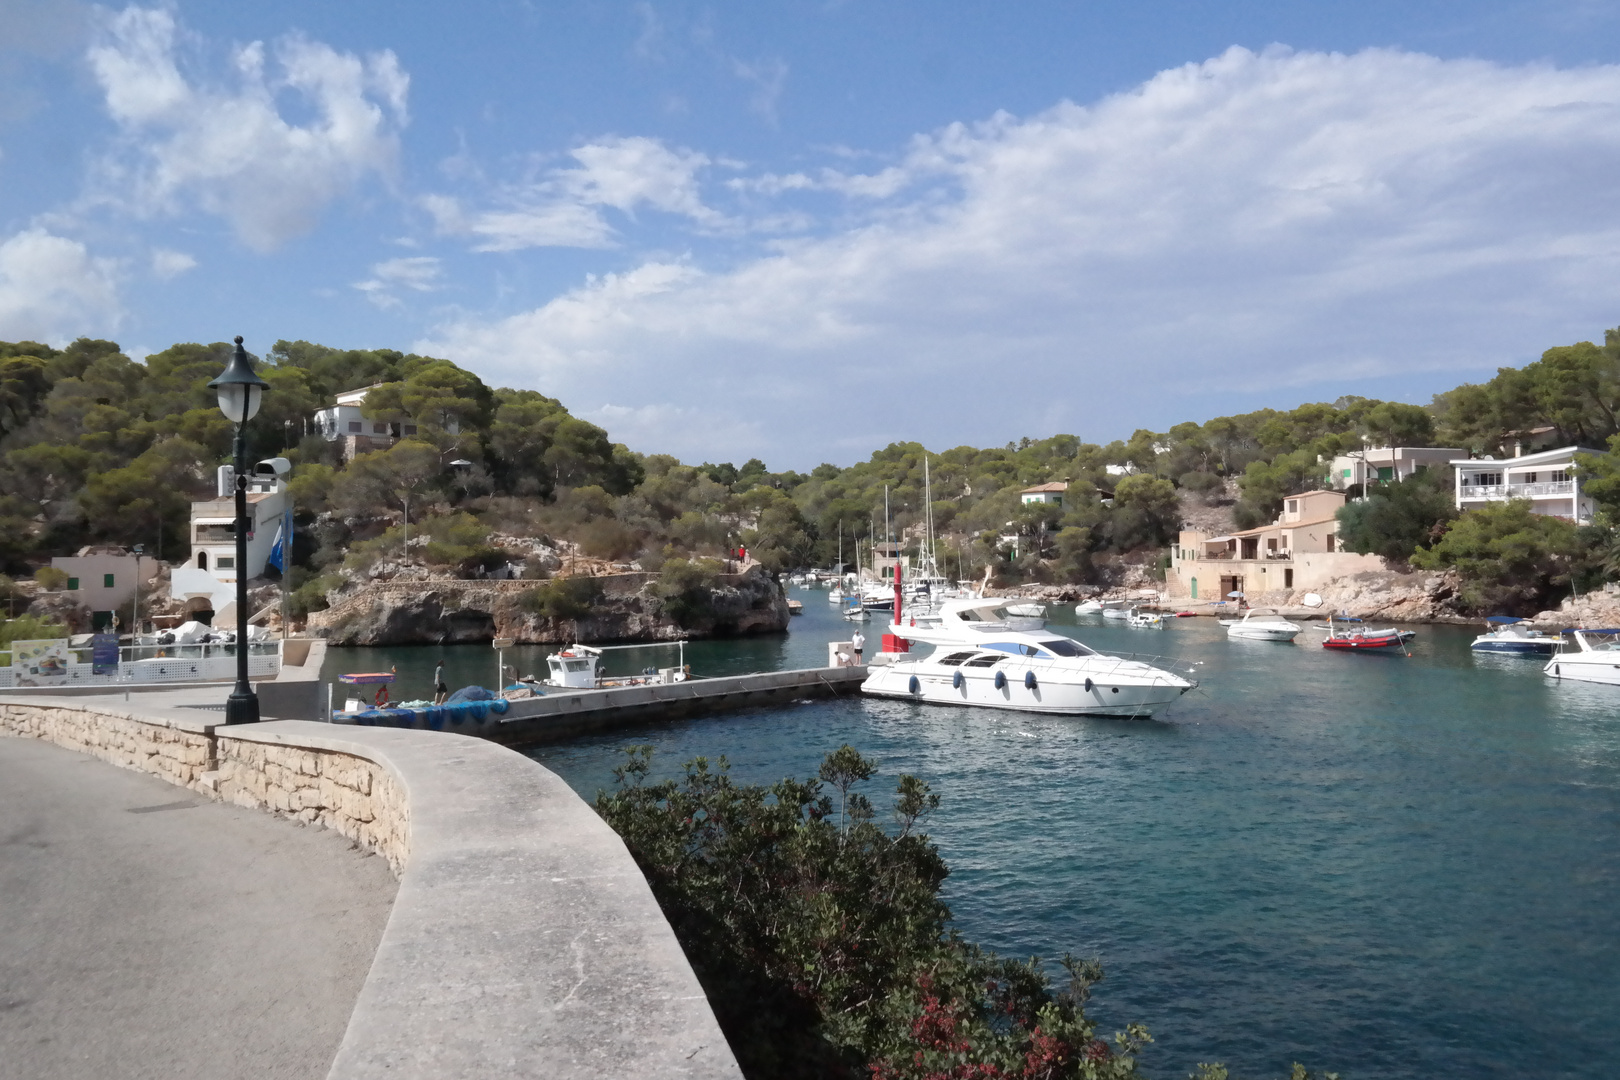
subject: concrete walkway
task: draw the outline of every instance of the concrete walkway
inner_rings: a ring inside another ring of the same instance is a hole
[[[179,1079],[232,1077],[324,1078],[330,1068],[390,912],[397,886],[383,859],[362,854],[336,833],[205,800],[181,788],[37,740],[0,737],[0,1080],[106,1077]]]

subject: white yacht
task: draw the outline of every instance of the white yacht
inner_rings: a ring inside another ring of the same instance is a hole
[[[1073,639],[1045,632],[1029,633],[1007,631],[986,635],[972,644],[949,640],[945,629],[895,628],[894,633],[936,645],[931,655],[872,668],[861,688],[867,694],[940,704],[955,704],[1065,715],[1104,715],[1146,718],[1198,685],[1189,668],[1180,673],[1166,668],[1175,661],[1100,654]]]
[[[1565,634],[1566,649],[1553,655],[1545,667],[1543,672],[1556,678],[1601,684],[1620,685],[1620,630],[1614,629],[1590,630],[1576,629]],[[1578,647],[1573,650],[1566,648],[1570,641]]]
[[[1096,599],[1087,599],[1076,604],[1075,613],[1077,616],[1084,615],[1095,615],[1103,613],[1104,609],[1102,602]]]
[[[1305,627],[1287,620],[1278,610],[1267,608],[1251,608],[1245,612],[1241,619],[1220,619],[1220,624],[1226,628],[1228,639],[1234,639],[1290,642],[1302,632]]]

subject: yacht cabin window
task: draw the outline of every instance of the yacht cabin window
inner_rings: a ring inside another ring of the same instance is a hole
[[[987,653],[976,656],[972,659],[965,662],[962,666],[967,667],[985,667],[994,666],[1006,657],[992,653]]]
[[[973,651],[960,652],[953,653],[942,658],[937,662],[943,665],[947,665],[954,666],[962,664],[965,660],[974,655]]]

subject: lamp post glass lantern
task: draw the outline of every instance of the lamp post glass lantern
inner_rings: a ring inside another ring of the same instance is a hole
[[[248,679],[247,541],[249,526],[247,511],[247,476],[244,426],[258,411],[268,385],[254,371],[251,360],[243,347],[243,338],[237,335],[233,354],[225,370],[207,386],[216,390],[221,411],[234,425],[235,556],[237,629],[235,647],[237,666],[236,683],[226,703],[225,724],[257,722],[260,718],[258,700]]]

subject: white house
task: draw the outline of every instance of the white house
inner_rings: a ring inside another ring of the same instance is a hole
[[[193,501],[190,521],[192,552],[186,564],[171,571],[171,598],[185,600],[188,612],[211,611],[227,618],[238,575],[245,570],[249,579],[263,575],[269,562],[278,531],[283,525],[289,503],[286,480],[292,466],[285,457],[258,462],[246,485],[249,526],[246,568],[236,566],[234,472],[228,465],[220,468],[216,499]]]
[[[1581,525],[1590,524],[1595,513],[1594,501],[1583,493],[1573,470],[1576,453],[1598,454],[1604,451],[1572,446],[1503,459],[1453,459],[1449,464],[1456,470],[1455,485],[1456,506],[1463,511],[1479,508],[1491,502],[1521,499],[1529,500],[1533,512],[1564,518]]]
[[[68,574],[67,590],[74,593],[92,612],[92,623],[97,629],[110,624],[112,614],[136,594],[140,556],[125,552],[122,548],[84,547],[73,557],[52,557],[51,566]],[[146,565],[149,570],[155,565],[149,558]]]
[[[413,437],[419,433],[419,425],[413,422],[393,422],[366,418],[361,413],[368,392],[383,384],[379,383],[336,395],[333,406],[316,411],[313,418],[313,428],[328,441],[343,441],[344,457],[348,461],[358,454],[388,448],[399,439]],[[459,424],[453,416],[446,420],[445,430],[451,434],[459,433]]]
[[[1419,471],[1450,466],[1452,460],[1466,455],[1466,449],[1451,447],[1372,447],[1336,456],[1331,462],[1328,480],[1333,488],[1340,490],[1374,481],[1387,482],[1405,480]]]
[[[1068,485],[1067,481],[1058,481],[1035,486],[1021,491],[1021,502],[1026,505],[1033,504],[1046,504],[1062,506]]]

